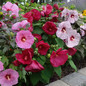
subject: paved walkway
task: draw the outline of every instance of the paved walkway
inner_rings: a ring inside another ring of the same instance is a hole
[[[66,76],[60,80],[54,81],[56,82],[51,83],[48,85],[46,86],[86,86],[86,67],[82,69],[77,72],[75,72]]]

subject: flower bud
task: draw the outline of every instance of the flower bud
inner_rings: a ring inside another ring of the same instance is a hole
[[[72,59],[72,56],[70,55],[68,55],[68,59]]]
[[[47,54],[47,58],[50,58],[51,54]]]

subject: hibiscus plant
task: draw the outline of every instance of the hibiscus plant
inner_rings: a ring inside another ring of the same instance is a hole
[[[53,5],[47,4],[40,5],[35,3],[31,3],[27,4],[28,5],[23,8],[19,8],[20,6],[18,7],[18,4],[14,4],[10,2],[7,2],[7,3],[3,5],[1,10],[0,11],[0,68],[0,82],[1,86],[14,86],[12,85],[21,86],[27,86],[31,85],[35,86],[39,82],[46,84],[50,82],[50,78],[54,76],[53,75],[56,71],[56,74],[60,77],[61,77],[62,71],[61,67],[65,67],[63,66],[66,65],[70,64],[71,67],[77,71],[77,69],[72,59],[72,58],[79,57],[84,57],[86,49],[85,44],[85,40],[86,40],[85,36],[86,32],[86,25],[83,21],[82,17],[83,17],[81,13],[80,13],[76,10],[72,10],[64,7],[60,7],[56,4]]]

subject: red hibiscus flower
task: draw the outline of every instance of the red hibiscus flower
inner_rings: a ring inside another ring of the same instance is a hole
[[[41,11],[42,16],[44,16],[48,17],[50,13],[51,15],[53,8],[51,5],[47,4],[46,6],[42,6],[43,11]]]
[[[68,59],[67,53],[69,52],[66,50],[62,50],[62,48],[61,48],[59,49],[55,52],[56,51],[53,51],[50,57],[50,61],[53,67],[58,67],[65,64]]]
[[[46,22],[44,26],[42,28],[46,33],[50,35],[54,35],[56,33],[57,29],[56,25],[54,23],[50,21]]]
[[[38,21],[41,17],[41,13],[37,10],[36,9],[32,9],[30,12],[32,13],[33,19],[34,21]]]
[[[68,54],[72,56],[78,51],[74,48],[69,48],[68,50]]]
[[[40,63],[39,63],[35,60],[33,60],[31,64],[26,66],[25,69],[26,71],[33,72],[38,72],[45,69],[44,68]]]
[[[41,35],[37,34],[34,34],[32,35],[38,39],[38,43],[42,38]]]
[[[23,17],[28,19],[26,20],[32,24],[33,20],[32,13],[30,12],[28,12],[24,14]]]
[[[12,63],[16,66],[19,66],[21,63],[17,60],[16,60]]]
[[[39,41],[41,42],[36,43],[36,47],[38,48],[38,53],[40,53],[42,55],[46,55],[48,50],[49,50],[50,47],[48,43],[44,43],[44,41]]]
[[[34,0],[31,0],[31,3],[34,3]]]
[[[47,4],[46,7],[46,14],[45,12],[46,16],[50,16],[48,15],[52,12],[53,8],[51,5]]]
[[[2,26],[2,22],[0,22],[0,29]]]
[[[24,50],[23,49],[22,54],[18,53],[20,54],[16,54],[16,56],[17,60],[23,64],[31,64],[33,55],[33,49],[32,48]]]
[[[54,4],[53,7],[57,10],[59,10],[59,8],[57,4]]]
[[[53,7],[57,10],[63,11],[65,9],[62,7],[59,8],[57,4],[54,4]]]

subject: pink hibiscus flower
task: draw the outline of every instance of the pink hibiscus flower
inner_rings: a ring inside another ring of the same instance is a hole
[[[14,32],[18,32],[20,29],[25,28],[26,28],[27,24],[29,28],[30,24],[27,20],[22,20],[24,21],[18,22],[12,25],[12,29]]]
[[[25,30],[22,30],[18,32],[16,36],[16,42],[18,46],[19,47],[25,49],[31,48],[31,46],[32,46],[34,42],[34,38],[32,34],[29,30],[23,31]]]
[[[68,21],[71,23],[75,23],[79,18],[78,13],[76,10],[70,10],[69,13]]]
[[[55,52],[56,51],[53,51],[50,57],[50,61],[53,67],[58,67],[65,64],[68,59],[67,53],[69,52],[66,50],[62,50],[62,48],[61,48],[59,49]]]
[[[1,72],[4,68],[3,64],[0,60],[0,70]]]
[[[25,69],[26,71],[33,72],[38,72],[45,69],[44,68],[40,63],[39,63],[35,60],[33,60],[31,64],[26,66]]]
[[[19,9],[17,5],[15,4],[10,3],[12,2],[7,2],[6,4],[2,6],[2,10],[7,11],[11,11],[13,13],[10,15],[16,15],[17,18],[19,16],[18,11],[19,13]]]
[[[69,21],[65,21],[61,23],[60,22],[58,29],[56,33],[57,37],[61,38],[62,39],[66,39],[68,36],[69,30],[73,28],[72,27]]]
[[[78,45],[81,38],[80,34],[76,32],[78,31],[74,30],[69,30],[68,37],[66,40],[66,45],[71,48],[74,47]]]
[[[6,69],[6,70],[0,73],[0,82],[1,86],[12,86],[17,84],[18,83],[18,79],[19,75],[17,71],[10,69]]]
[[[69,11],[71,10],[65,8],[61,13],[61,17],[64,17],[66,21],[67,20],[68,20],[69,15]]]
[[[86,24],[82,25],[79,27],[81,28],[80,31],[82,36],[85,36],[86,32]]]

